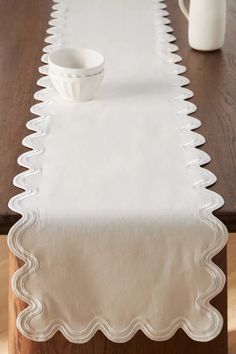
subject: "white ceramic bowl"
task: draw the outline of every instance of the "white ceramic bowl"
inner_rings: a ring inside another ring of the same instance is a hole
[[[99,53],[91,49],[83,48],[74,49],[68,48],[64,48],[52,52],[49,56],[49,76],[55,88],[62,98],[69,101],[85,101],[90,100],[93,98],[101,83],[104,75],[104,57]]]

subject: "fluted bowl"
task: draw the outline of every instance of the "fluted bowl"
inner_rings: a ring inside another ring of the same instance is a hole
[[[95,95],[102,81],[104,74],[104,57],[99,53],[91,49],[83,48],[74,49],[72,48],[64,48],[53,51],[49,56],[49,76],[56,90],[62,98],[68,101],[84,101],[91,100]]]

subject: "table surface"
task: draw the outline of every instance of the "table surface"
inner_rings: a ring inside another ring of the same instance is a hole
[[[27,150],[21,143],[22,139],[30,133],[25,126],[26,122],[34,116],[28,111],[34,103],[33,94],[39,89],[35,83],[40,76],[38,69],[41,64],[40,59],[48,25],[49,16],[52,0],[6,0],[0,0],[0,106],[0,125],[1,129],[0,154],[0,234],[8,233],[9,228],[21,217],[8,209],[8,200],[21,191],[12,185],[13,177],[24,169],[17,165],[17,157]],[[236,4],[235,0],[228,0],[228,10],[226,42],[222,50],[209,53],[198,52],[190,49],[187,40],[187,21],[180,12],[177,1],[166,0],[171,17],[174,33],[177,37],[177,44],[180,48],[179,54],[183,57],[183,64],[187,66],[186,76],[192,81],[188,87],[196,94],[191,101],[197,105],[199,110],[193,115],[201,120],[202,125],[197,131],[205,136],[207,141],[202,148],[211,156],[212,160],[207,166],[219,179],[211,189],[222,195],[225,201],[225,205],[215,212],[216,216],[223,221],[231,232],[236,231],[236,125],[236,48],[235,44],[236,32],[235,20]]]

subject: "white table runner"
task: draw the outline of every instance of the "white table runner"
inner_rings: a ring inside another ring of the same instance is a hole
[[[87,342],[99,328],[111,341],[126,342],[140,329],[152,340],[164,340],[169,338],[181,327],[191,338],[200,341],[208,341],[218,335],[222,327],[222,316],[208,301],[221,291],[225,280],[224,273],[210,260],[226,245],[227,233],[223,224],[213,216],[212,212],[223,204],[222,197],[204,188],[215,182],[215,176],[199,166],[210,160],[209,156],[195,147],[204,142],[203,137],[190,130],[200,126],[200,121],[187,115],[195,111],[196,107],[185,99],[192,96],[192,92],[184,87],[189,81],[180,74],[186,69],[176,63],[182,59],[174,53],[178,48],[174,45],[165,4],[160,0],[87,0],[57,0],[53,10],[47,43],[42,60],[47,63],[47,53],[58,47],[89,47],[101,52],[106,57],[105,78],[98,96],[94,101],[80,103],[68,103],[61,100],[51,85],[47,75],[39,79],[39,85],[45,87],[34,96],[42,102],[32,107],[32,112],[39,116],[28,123],[28,128],[37,132],[24,139],[24,144],[33,149],[19,157],[19,163],[30,170],[15,177],[14,183],[26,191],[10,200],[10,207],[24,216],[11,230],[9,236],[9,245],[15,255],[25,260],[25,265],[13,276],[13,287],[17,296],[30,305],[18,315],[17,326],[24,335],[33,340],[42,341],[49,339],[58,329],[72,342]],[[48,66],[40,67],[42,74],[47,74]]]

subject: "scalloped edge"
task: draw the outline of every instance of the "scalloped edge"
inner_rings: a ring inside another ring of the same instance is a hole
[[[33,149],[21,155],[18,160],[18,164],[29,169],[14,178],[14,185],[25,190],[23,193],[17,195],[10,200],[9,207],[23,216],[11,229],[8,236],[8,246],[14,254],[26,263],[14,273],[12,280],[12,287],[17,297],[30,305],[17,316],[17,327],[24,336],[34,341],[47,341],[59,330],[69,341],[76,343],[84,343],[90,340],[98,330],[102,331],[107,338],[114,342],[121,343],[130,340],[139,329],[150,339],[161,341],[171,338],[180,327],[191,339],[204,342],[211,340],[219,334],[223,325],[223,320],[220,312],[209,303],[223,288],[225,284],[225,276],[221,269],[211,261],[213,257],[222,250],[228,240],[228,233],[225,225],[212,214],[224,204],[223,198],[214,192],[206,189],[216,181],[216,176],[206,169],[207,177],[192,185],[202,193],[211,193],[215,200],[213,204],[198,209],[198,215],[201,221],[207,224],[213,231],[215,236],[213,244],[201,254],[198,260],[200,265],[205,267],[212,276],[212,286],[196,299],[195,306],[203,311],[210,319],[210,328],[200,331],[194,329],[187,318],[177,318],[166,328],[160,331],[155,331],[148,322],[136,317],[127,327],[120,331],[114,330],[105,319],[96,316],[82,332],[75,331],[66,323],[59,320],[50,322],[48,326],[41,332],[36,334],[31,331],[29,320],[43,311],[43,306],[40,301],[29,294],[24,287],[25,278],[31,273],[37,271],[39,264],[35,256],[24,249],[21,243],[21,238],[26,230],[32,226],[37,220],[37,212],[30,210],[22,210],[20,203],[24,198],[28,198],[37,193],[37,189],[29,189],[24,182],[24,178],[33,174],[41,173],[39,170],[28,167],[24,160],[25,158],[41,154],[43,150],[34,146],[32,139],[46,134],[44,130],[39,130],[37,123],[44,121],[48,117],[47,106],[49,102],[45,101],[45,91],[50,89],[50,81],[47,76],[38,80],[38,85],[46,88],[39,91],[34,95],[35,99],[43,101],[43,103],[35,104],[30,111],[40,117],[30,120],[27,124],[27,128],[36,132],[26,137],[22,144]],[[168,25],[171,24],[164,0],[152,0],[154,10],[160,10],[155,19],[156,32],[161,33],[167,56],[165,59],[174,65],[174,69],[170,74],[174,74],[173,85],[181,88],[191,82],[181,74],[187,69],[183,66],[176,64],[183,59],[174,53],[180,49],[176,45],[171,43],[177,39],[170,33],[174,30]],[[55,0],[52,9],[51,18],[49,22],[50,28],[46,31],[51,35],[44,40],[50,44],[43,49],[42,63],[47,64],[47,53],[61,45],[61,31],[63,27],[63,17],[66,6],[67,0]],[[204,137],[191,131],[202,125],[198,119],[189,116],[189,123],[180,129],[183,133],[192,132],[192,139],[183,146],[186,150],[195,148],[205,142]],[[210,157],[201,150],[200,157],[189,164],[189,168],[198,168],[210,161]],[[176,113],[178,115],[184,114],[188,115],[196,111],[196,106],[188,101],[185,109]],[[185,90],[182,95],[173,98],[184,101],[193,96],[192,90]],[[42,74],[47,75],[48,66],[44,65],[38,69]]]

